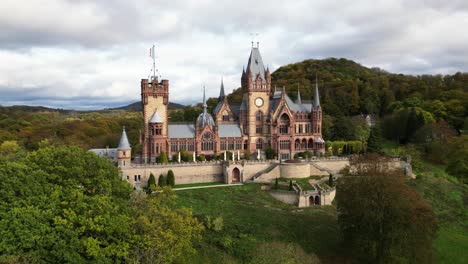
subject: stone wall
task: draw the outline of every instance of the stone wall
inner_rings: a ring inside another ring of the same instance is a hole
[[[273,197],[282,202],[293,205],[298,205],[298,200],[299,196],[294,192],[290,191],[290,192],[283,191],[285,192],[279,191],[270,191],[270,193]]]
[[[223,168],[222,163],[210,163],[206,164],[200,163],[191,163],[187,164],[181,164],[137,166],[133,165],[130,167],[122,168],[122,177],[128,180],[130,184],[140,187],[146,187],[150,173],[153,173],[157,181],[160,174],[167,175],[168,170],[172,170],[174,172],[176,184],[202,183],[205,182],[223,182],[224,180],[222,168]],[[138,180],[138,175],[140,175],[140,180],[135,181],[135,177],[136,175]]]

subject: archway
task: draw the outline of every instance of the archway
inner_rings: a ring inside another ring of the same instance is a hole
[[[238,168],[234,168],[232,171],[232,182],[240,182],[240,172]]]
[[[320,197],[319,196],[315,196],[315,205],[320,205]]]
[[[309,206],[311,206],[315,204],[314,197],[315,196],[309,196]]]

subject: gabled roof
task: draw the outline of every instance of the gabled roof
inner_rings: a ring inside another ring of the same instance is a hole
[[[184,124],[168,124],[168,133],[169,138],[194,138],[195,136],[195,129],[194,124],[190,123],[186,123]]]
[[[285,93],[285,99],[286,103],[291,111],[296,112],[307,112],[307,113],[311,112],[312,106],[312,104],[307,103],[303,103],[299,104],[292,101],[289,96]],[[275,91],[272,98],[270,106],[271,106],[270,111],[274,111],[277,107],[281,99],[281,97],[282,91]]]
[[[242,136],[240,128],[238,124],[220,124],[218,128],[220,129],[218,131],[219,137],[240,137]]]
[[[265,80],[265,69],[260,52],[258,47],[252,47],[251,53],[248,62],[246,71],[247,73],[250,71],[252,72],[254,80],[260,73],[260,77],[264,80]]]
[[[126,132],[125,127],[123,127],[123,130],[118,147],[117,149],[122,150],[126,150],[131,149],[131,148]]]
[[[150,123],[163,123],[163,121],[159,114],[157,113],[157,109],[153,114],[149,122]]]

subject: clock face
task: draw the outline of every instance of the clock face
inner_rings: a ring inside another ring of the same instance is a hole
[[[255,100],[255,104],[257,107],[261,107],[263,104],[263,99],[261,98],[256,98]]]

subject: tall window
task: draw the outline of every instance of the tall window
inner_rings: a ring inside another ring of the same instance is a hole
[[[258,150],[262,150],[263,148],[263,140],[261,139],[257,139],[256,144],[256,149]]]
[[[280,143],[280,149],[285,150],[289,149],[290,147],[290,141],[288,140],[281,140]]]
[[[177,152],[178,151],[178,147],[177,142],[171,142],[171,151],[173,152]]]
[[[263,115],[262,111],[257,111],[256,114],[256,121],[261,121],[259,122],[263,121]]]
[[[226,141],[221,141],[221,142],[220,146],[221,150],[226,150]]]
[[[288,134],[288,129],[290,124],[290,120],[289,116],[285,113],[280,117],[280,122],[279,130],[280,134]]]
[[[256,133],[258,134],[262,134],[263,132],[263,126],[261,125],[257,125],[256,128]]]

